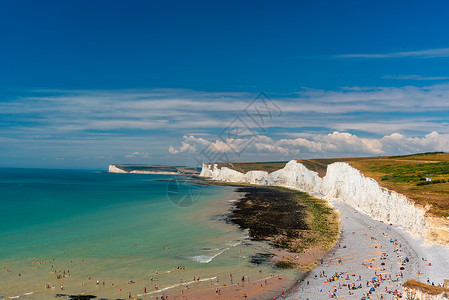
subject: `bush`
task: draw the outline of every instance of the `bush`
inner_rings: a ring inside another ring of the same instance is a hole
[[[448,182],[444,179],[435,179],[437,180],[429,181],[421,181],[417,183],[417,186],[420,186],[432,184],[444,183]]]

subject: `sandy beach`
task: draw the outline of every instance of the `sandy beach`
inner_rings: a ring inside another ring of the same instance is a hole
[[[363,299],[369,295],[369,299],[397,299],[402,293],[402,284],[409,279],[416,279],[422,282],[438,285],[443,283],[443,279],[449,277],[449,248],[439,245],[425,246],[423,240],[415,238],[410,234],[397,227],[374,220],[339,200],[335,199],[329,201],[341,215],[341,233],[340,238],[334,248],[330,250],[321,263],[308,274],[306,278],[290,290],[287,299],[324,299],[328,298],[349,299]]]

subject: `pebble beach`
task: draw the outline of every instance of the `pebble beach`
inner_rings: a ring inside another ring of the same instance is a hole
[[[437,285],[442,285],[444,278],[449,278],[449,251],[447,247],[436,245],[426,245],[422,239],[415,238],[410,234],[397,227],[377,221],[345,204],[340,200],[334,199],[329,202],[339,212],[341,220],[341,231],[339,241],[307,276],[290,290],[287,299],[353,299],[401,299],[403,291],[402,284],[409,279],[416,279],[422,282]]]

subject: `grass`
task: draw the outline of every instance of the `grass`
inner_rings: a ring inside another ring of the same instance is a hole
[[[401,183],[414,184],[418,185],[427,177],[433,178],[448,177],[449,179],[449,162],[440,162],[436,163],[423,163],[415,164],[417,163],[407,164],[389,164],[374,166],[370,170],[372,171],[386,174],[381,177],[381,181],[388,181],[397,183]],[[441,184],[441,180],[436,182]]]

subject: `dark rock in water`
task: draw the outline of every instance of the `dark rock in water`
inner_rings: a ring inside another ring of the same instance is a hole
[[[56,294],[55,298],[56,297],[65,297],[69,299],[78,300],[87,300],[97,298],[97,296],[93,295],[79,295],[61,294]]]
[[[217,214],[211,217],[211,220],[214,220],[224,222],[229,222],[228,219],[228,213],[224,214]]]
[[[254,264],[260,265],[261,264],[268,263],[274,255],[275,254],[269,253],[256,253],[256,254],[250,257],[250,262]]]

